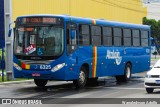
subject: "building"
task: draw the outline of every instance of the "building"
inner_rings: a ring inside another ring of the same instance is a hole
[[[160,0],[142,0],[144,4],[145,3],[147,4],[152,3],[160,3]]]
[[[86,17],[95,18],[100,19],[98,18],[109,20],[125,22],[132,23],[136,23],[141,24],[142,22],[142,18],[146,16],[147,12],[147,8],[143,7],[141,0],[96,0],[12,0],[12,10],[13,20],[15,20],[17,16],[31,14],[65,14],[82,17]]]

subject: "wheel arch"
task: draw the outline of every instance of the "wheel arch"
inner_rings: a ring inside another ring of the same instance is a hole
[[[84,63],[80,66],[83,67],[86,69],[88,75],[87,76],[89,77],[90,68],[88,63]]]
[[[132,69],[132,63],[133,62],[129,61],[127,63],[126,61],[125,67],[128,63],[131,67],[131,71]]]

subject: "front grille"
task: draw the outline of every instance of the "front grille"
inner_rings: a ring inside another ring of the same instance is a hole
[[[151,78],[160,78],[160,75],[151,75]]]
[[[160,84],[152,83],[145,83],[145,85],[150,86],[160,86]]]

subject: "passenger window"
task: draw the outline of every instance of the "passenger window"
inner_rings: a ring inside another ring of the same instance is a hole
[[[140,46],[140,34],[139,30],[132,30],[132,36],[133,42],[133,46]]]
[[[99,26],[91,26],[91,30],[92,44],[94,46],[100,46],[101,44],[101,27]]]
[[[142,47],[146,47],[150,44],[148,42],[149,38],[148,40],[149,36],[149,35],[148,31],[143,31],[142,29],[141,34],[141,45]]]
[[[104,46],[112,46],[112,28],[110,27],[103,27],[103,34],[102,32],[103,36],[103,41],[102,41]]]
[[[114,41],[114,46],[121,46],[122,44],[122,32],[121,28],[115,28],[113,29]]]
[[[90,30],[89,25],[80,25],[79,27],[80,33],[79,41],[80,45],[83,45],[81,46],[86,45],[84,46],[90,45]]]
[[[123,45],[126,46],[131,46],[131,42],[132,44],[131,39],[131,29],[123,29]]]

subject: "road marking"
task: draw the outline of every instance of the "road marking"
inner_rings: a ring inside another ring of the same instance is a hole
[[[132,90],[144,90],[146,88],[128,88],[116,87],[107,87],[105,88],[115,89],[119,89]]]

